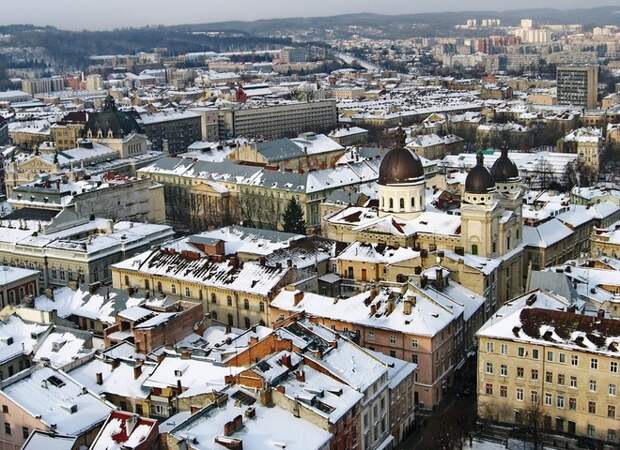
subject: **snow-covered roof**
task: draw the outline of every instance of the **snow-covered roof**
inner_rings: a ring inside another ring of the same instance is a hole
[[[15,282],[29,278],[34,276],[38,276],[39,271],[28,269],[15,267],[5,266],[3,264],[0,268],[0,286],[6,286]]]
[[[34,367],[25,373],[16,376],[7,383],[0,392],[12,401],[23,408],[28,414],[55,428],[57,433],[67,435],[74,436],[84,433],[104,421],[113,408],[89,391],[85,390],[83,386],[62,371],[53,369],[49,367]]]

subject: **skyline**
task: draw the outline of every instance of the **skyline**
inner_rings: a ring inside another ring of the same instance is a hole
[[[121,0],[107,0],[106,5],[106,14],[101,14],[100,5],[92,3],[81,5],[79,10],[75,10],[75,0],[58,0],[52,3],[42,0],[30,0],[24,2],[12,4],[10,9],[4,10],[0,25],[19,24],[47,25],[69,30],[102,30],[126,27],[140,27],[150,25],[173,25],[216,22],[236,20],[247,21],[299,17],[317,17],[356,13],[411,14],[420,13],[466,11],[503,11],[535,8],[540,10],[540,2],[535,0],[524,0],[516,7],[509,8],[493,0],[471,0],[466,3],[456,0],[448,0],[442,3],[442,8],[435,8],[431,5],[413,5],[405,0],[387,0],[378,4],[372,0],[359,0],[352,2],[341,0],[317,0],[311,4],[303,3],[287,4],[282,0],[264,0],[259,5],[249,5],[243,0],[210,0],[208,7],[199,7],[197,0],[178,0],[173,5],[162,0],[133,0],[129,5]],[[583,7],[583,2],[576,0],[551,0],[545,3],[545,8],[558,8],[569,9]],[[589,9],[599,6],[612,6],[608,0],[593,0],[587,5]],[[61,16],[57,11],[64,11]]]

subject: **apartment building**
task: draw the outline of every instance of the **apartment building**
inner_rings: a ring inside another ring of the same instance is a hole
[[[202,138],[202,119],[200,114],[189,111],[165,111],[157,113],[141,115],[141,120],[144,132],[152,144],[152,149],[172,155],[187,151],[189,146]]]
[[[577,106],[588,109],[596,108],[598,100],[598,66],[593,65],[589,66],[560,66],[557,70],[557,92],[558,104]]]
[[[261,137],[265,139],[276,139],[295,136],[306,131],[322,132],[337,128],[338,114],[335,100],[322,100],[306,102],[284,101],[273,103],[249,103],[238,109],[223,109],[219,111],[219,139],[226,139],[236,137]]]
[[[527,294],[501,309],[478,333],[479,348],[478,363],[478,415],[485,420],[527,427],[536,424],[546,432],[585,437],[617,445],[620,434],[618,397],[620,356],[620,321],[578,314],[574,305],[564,299],[542,291],[535,291]]]

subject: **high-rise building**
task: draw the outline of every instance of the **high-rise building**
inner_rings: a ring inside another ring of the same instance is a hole
[[[578,106],[589,109],[595,108],[597,104],[598,88],[598,66],[593,65],[587,66],[566,66],[558,67],[557,74],[557,95],[559,104]]]
[[[65,88],[65,82],[63,78],[58,76],[55,76],[50,78],[26,79],[22,81],[22,90],[27,93],[31,95],[60,91]]]

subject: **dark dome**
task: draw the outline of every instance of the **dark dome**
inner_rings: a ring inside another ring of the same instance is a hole
[[[402,183],[407,183],[415,180],[424,177],[424,170],[420,158],[412,151],[405,148],[399,147],[388,152],[381,163],[379,173],[379,184],[384,185]]]
[[[514,180],[519,178],[519,174],[518,169],[514,162],[510,159],[508,155],[508,150],[505,146],[502,150],[500,158],[498,158],[492,167],[491,174],[495,182],[504,182]]]
[[[495,183],[492,176],[484,166],[484,156],[480,151],[477,155],[477,164],[469,172],[466,178],[465,187],[465,192],[476,194],[487,194],[491,192],[495,189]]]

